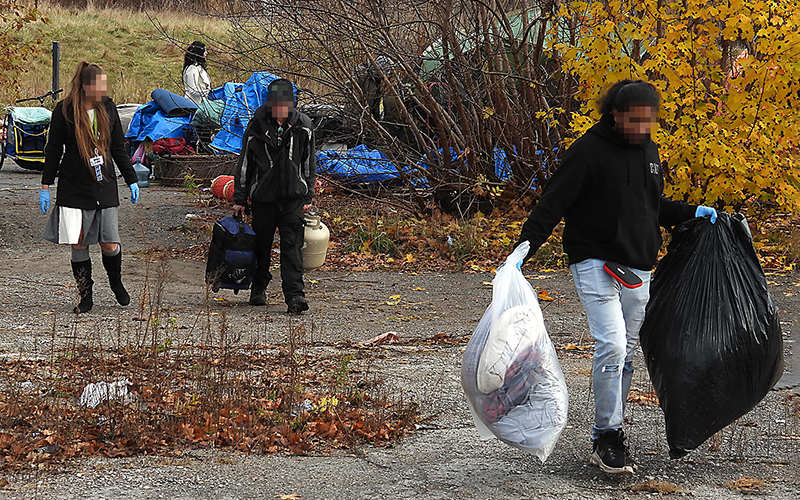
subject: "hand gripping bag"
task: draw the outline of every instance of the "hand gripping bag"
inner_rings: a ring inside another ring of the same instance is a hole
[[[527,254],[530,244],[526,241],[517,247],[498,271],[493,281],[493,299],[468,344],[462,360],[461,379],[471,413],[482,439],[497,438],[508,444],[533,454],[544,462],[552,451],[567,422],[568,400],[566,383],[554,348],[546,330],[536,294],[517,266]]]
[[[721,214],[713,225],[705,218],[692,219],[675,228],[666,256],[659,263],[651,284],[650,298],[640,336],[648,370],[665,417],[667,439],[671,458],[680,458],[757,405],[777,381],[783,371],[782,340],[776,306],[767,289],[767,282],[753,247],[746,219],[740,214]]]

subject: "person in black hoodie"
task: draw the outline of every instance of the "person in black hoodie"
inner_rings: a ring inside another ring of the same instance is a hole
[[[664,183],[658,147],[651,139],[651,132],[657,120],[660,98],[654,86],[644,81],[623,80],[612,86],[599,101],[602,118],[570,147],[523,226],[517,245],[527,240],[531,246],[525,260],[531,257],[546,240],[563,216],[565,223],[562,243],[568,257],[576,288],[584,306],[591,333],[596,342],[593,363],[593,385],[595,404],[595,421],[592,433],[593,450],[590,461],[608,473],[633,473],[636,467],[627,451],[623,427],[625,404],[633,372],[632,360],[649,295],[650,272],[655,264],[662,241],[660,226],[670,227],[696,216],[708,216],[712,224],[717,216],[714,208],[692,205],[663,196]],[[606,262],[618,263],[628,267],[643,283],[636,288],[627,288],[603,269]]]
[[[313,127],[309,118],[294,108],[294,87],[287,79],[277,79],[269,84],[266,103],[257,109],[243,136],[243,144],[234,178],[234,215],[243,216],[249,199],[251,204],[253,229],[257,239],[256,261],[257,265],[249,301],[250,305],[266,305],[265,290],[272,277],[270,272],[271,250],[276,228],[280,233],[280,263],[283,294],[290,314],[300,314],[309,308],[304,292],[302,249],[304,238],[304,212],[310,211],[316,176],[315,141]]]
[[[50,207],[50,187],[58,176],[56,208],[52,212],[45,230],[44,238],[55,243],[72,245],[71,265],[80,296],[80,302],[74,309],[75,314],[88,312],[93,306],[92,286],[92,269],[88,246],[99,242],[102,252],[102,260],[112,289],[119,304],[126,306],[131,300],[121,280],[121,264],[122,258],[118,225],[118,212],[119,200],[115,162],[130,189],[132,203],[137,203],[139,192],[137,178],[124,146],[124,134],[116,106],[106,95],[108,77],[98,65],[81,61],[71,82],[71,90],[65,99],[57,104],[52,114],[39,199],[41,211],[46,214]]]

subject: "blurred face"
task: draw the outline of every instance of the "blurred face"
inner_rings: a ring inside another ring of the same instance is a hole
[[[279,100],[270,102],[270,112],[273,118],[280,121],[287,119],[291,110],[289,109],[293,107],[292,101],[282,100]]]
[[[651,134],[658,118],[656,109],[649,105],[631,105],[627,111],[611,110],[615,121],[615,130],[622,135],[625,140],[631,144],[644,144],[651,138]]]
[[[84,84],[84,91],[88,100],[96,103],[102,101],[103,97],[105,97],[107,92],[107,75],[103,74],[99,74],[90,85]]]

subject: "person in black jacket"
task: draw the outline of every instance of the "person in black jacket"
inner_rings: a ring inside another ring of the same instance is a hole
[[[251,203],[253,229],[258,240],[256,256],[257,265],[249,301],[251,305],[266,305],[265,290],[272,276],[269,270],[273,240],[276,227],[280,232],[280,262],[283,294],[290,314],[299,314],[309,308],[304,292],[302,249],[304,238],[304,212],[310,211],[316,176],[315,140],[312,123],[306,115],[295,109],[293,85],[286,79],[277,79],[268,86],[267,102],[256,110],[245,131],[242,148],[234,179],[234,215],[242,216],[249,199]]]
[[[114,167],[115,162],[130,188],[132,204],[137,202],[139,192],[136,175],[125,149],[122,126],[115,104],[106,96],[107,78],[100,66],[83,61],[79,65],[71,83],[71,90],[65,99],[57,104],[52,114],[39,200],[42,212],[46,214],[50,207],[50,187],[58,176],[56,207],[52,212],[43,237],[50,242],[72,245],[71,265],[80,295],[80,302],[74,309],[75,314],[88,312],[93,306],[92,288],[93,284],[89,245],[99,243],[110,285],[118,303],[125,306],[131,301],[121,279],[121,248],[118,230],[118,210],[119,202],[116,173]]]
[[[596,342],[593,363],[593,386],[595,402],[595,421],[592,434],[593,452],[590,461],[608,473],[633,473],[636,467],[626,450],[623,423],[625,404],[633,373],[632,360],[649,295],[650,271],[655,264],[662,241],[660,226],[670,227],[696,216],[708,216],[712,224],[717,216],[714,208],[692,205],[663,196],[664,183],[658,147],[651,139],[651,132],[657,119],[660,98],[654,86],[644,81],[623,80],[612,86],[600,100],[601,119],[570,147],[523,226],[517,245],[527,240],[531,246],[525,260],[529,259],[547,239],[555,226],[564,217],[565,223],[562,243],[568,257],[576,288],[584,306],[591,333]],[[638,288],[627,288],[605,271],[604,264],[609,261],[627,266],[643,282]]]

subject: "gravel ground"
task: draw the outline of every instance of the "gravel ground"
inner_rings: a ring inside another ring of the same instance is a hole
[[[755,409],[719,434],[717,452],[702,447],[680,460],[669,460],[661,409],[632,405],[627,431],[640,471],[630,478],[607,477],[588,463],[592,408],[590,384],[591,359],[569,351],[559,351],[571,398],[568,425],[546,463],[496,441],[480,442],[458,383],[464,344],[441,345],[412,342],[380,347],[358,357],[355,368],[384,377],[388,388],[419,403],[425,420],[418,432],[392,448],[368,447],[321,456],[258,456],[208,450],[189,450],[180,457],[95,458],[78,460],[57,470],[5,475],[9,483],[0,498],[198,499],[301,498],[307,499],[442,498],[514,498],[609,499],[651,494],[632,491],[647,480],[668,481],[680,489],[679,495],[700,498],[739,498],[751,494],[728,486],[741,478],[754,478],[766,483],[754,493],[764,498],[793,499],[800,497],[800,418],[788,403],[792,391],[772,391]],[[425,340],[439,334],[456,337],[471,334],[491,298],[491,275],[444,273],[353,273],[318,270],[307,275],[310,312],[295,320],[285,315],[278,280],[270,286],[268,307],[251,309],[244,296],[222,291],[208,306],[226,317],[229,329],[241,342],[285,342],[290,325],[304,324],[319,353],[347,353],[340,340],[362,341],[391,330],[404,341]],[[0,173],[0,204],[4,209],[0,231],[0,333],[0,352],[5,356],[38,355],[72,342],[113,344],[128,341],[113,332],[136,332],[136,308],[119,308],[103,279],[96,279],[96,307],[75,326],[70,310],[75,300],[68,251],[40,240],[46,218],[37,209],[38,175],[6,163]],[[153,248],[182,248],[199,242],[186,214],[222,216],[221,212],[200,207],[178,190],[154,187],[143,189],[139,205],[123,200],[120,217],[125,256],[123,273],[135,302],[147,283],[164,282],[162,305],[181,325],[194,325],[199,309],[209,304],[203,284],[204,262],[173,258],[162,271],[146,262],[142,252]],[[587,324],[568,271],[530,273],[531,283],[557,299],[542,305],[548,330],[555,344],[590,344]],[[800,274],[768,277],[779,309],[788,353],[795,346]],[[633,386],[645,391],[651,388],[640,352]],[[92,248],[92,257],[99,265],[99,250]],[[187,335],[202,335],[187,327]]]

